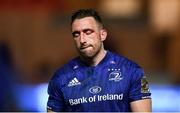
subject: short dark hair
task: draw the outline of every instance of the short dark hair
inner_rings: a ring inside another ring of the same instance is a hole
[[[103,28],[103,23],[101,18],[96,10],[92,9],[80,9],[78,10],[72,14],[71,21],[71,26],[72,24],[73,23],[75,19],[80,19],[86,17],[93,17]]]

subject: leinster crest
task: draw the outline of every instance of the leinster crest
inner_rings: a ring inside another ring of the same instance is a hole
[[[114,71],[110,73],[109,76],[109,81],[113,81],[117,82],[123,79],[123,78],[120,71]]]

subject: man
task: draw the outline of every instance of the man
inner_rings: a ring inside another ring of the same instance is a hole
[[[103,27],[102,21],[97,12],[91,9],[81,9],[74,13],[71,19],[72,35],[76,46],[80,56],[72,60],[67,64],[56,72],[52,78],[49,83],[48,89],[49,97],[48,101],[47,106],[48,111],[53,111],[58,112],[63,111],[82,112],[86,111],[87,112],[114,112],[112,111],[119,112],[131,111],[138,112],[138,111],[145,112],[151,112],[151,104],[150,93],[144,72],[137,64],[131,61],[126,58],[111,52],[104,49],[103,42],[107,36],[107,31]]]

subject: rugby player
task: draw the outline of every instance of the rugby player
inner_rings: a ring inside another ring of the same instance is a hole
[[[56,71],[53,77],[49,82],[48,88],[48,92],[49,96],[47,104],[47,110],[53,112],[116,112],[151,112],[151,95],[146,77],[143,70],[139,65],[132,61],[120,55],[104,49],[103,41],[107,38],[107,31],[104,27],[101,19],[99,15],[95,10],[91,9],[81,9],[72,14],[71,20],[71,26],[72,34],[79,56],[73,59]]]

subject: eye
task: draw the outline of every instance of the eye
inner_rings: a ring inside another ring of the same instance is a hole
[[[88,35],[89,35],[93,32],[89,30],[85,33]]]
[[[93,33],[93,30],[88,29],[84,31],[86,35],[89,35]]]
[[[74,38],[79,37],[80,33],[78,32],[73,32],[72,34]]]

